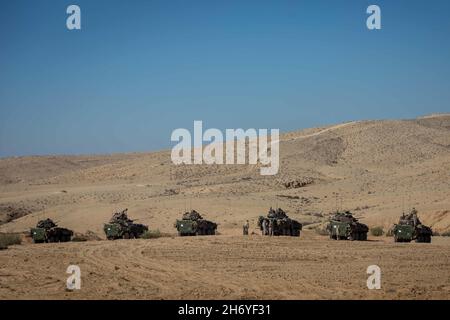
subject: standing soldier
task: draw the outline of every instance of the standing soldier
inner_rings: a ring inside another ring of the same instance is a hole
[[[273,236],[273,226],[274,228],[273,224],[273,220],[271,218],[269,221],[269,235],[272,236]]]
[[[419,222],[417,215],[417,210],[413,207],[411,211],[412,221],[413,219],[414,226],[416,226],[420,223]]]
[[[263,230],[263,234],[264,236],[268,235],[268,224],[266,219],[264,219],[262,223]]]
[[[243,234],[244,236],[248,235],[249,227],[249,221],[247,220],[245,224],[243,226]]]

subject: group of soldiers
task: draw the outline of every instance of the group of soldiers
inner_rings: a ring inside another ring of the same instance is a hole
[[[410,213],[405,215],[405,213],[403,213],[401,218],[400,219],[400,223],[404,222],[404,224],[409,224],[415,227],[416,226],[420,225],[421,223],[417,215],[417,210],[413,207]]]
[[[273,220],[263,220],[262,223],[262,235],[271,236],[275,235],[274,234],[274,229]],[[249,220],[248,220],[244,223],[243,228],[243,235],[245,236],[249,234]]]
[[[274,234],[274,220],[270,219],[271,220],[264,219],[261,224],[262,224],[262,235],[267,236],[273,236]]]

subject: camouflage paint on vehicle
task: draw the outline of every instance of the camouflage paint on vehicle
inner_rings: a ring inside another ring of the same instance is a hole
[[[413,207],[409,214],[406,215],[403,213],[399,220],[399,223],[394,225],[392,229],[393,236],[395,242],[410,242],[414,239],[416,242],[427,243],[431,243],[432,231],[430,227],[423,225],[417,215],[417,210]]]
[[[182,236],[211,235],[215,235],[216,230],[217,228],[217,224],[211,221],[203,219],[203,218],[197,211],[193,210],[190,212],[186,212],[183,216],[181,220],[176,220],[174,226],[177,230],[179,235]]]
[[[329,223],[327,226],[327,230],[331,239],[340,240],[354,240],[363,241],[367,240],[367,234],[369,230],[368,226],[359,222],[358,223],[358,219],[354,218],[350,211],[341,212],[337,211],[330,218]]]
[[[258,226],[262,232],[263,235],[270,235],[270,231],[264,229],[264,224],[272,226],[272,236],[294,236],[299,237],[302,229],[302,224],[299,222],[288,217],[285,211],[280,208],[276,209],[270,208],[267,217],[261,216],[258,219]]]
[[[127,213],[128,209],[114,213],[108,224],[104,224],[104,231],[107,239],[110,240],[123,239],[127,239],[140,238],[148,229],[147,225],[140,224],[136,224],[133,220],[128,218]]]
[[[57,242],[66,242],[71,241],[73,235],[73,231],[65,228],[58,227],[57,224],[48,218],[49,219],[41,220],[37,223],[36,228],[30,228],[30,234],[32,238],[34,243],[41,243],[46,242],[50,243]]]

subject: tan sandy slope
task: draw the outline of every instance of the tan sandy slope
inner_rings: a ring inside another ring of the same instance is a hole
[[[101,234],[102,225],[113,210],[128,207],[130,215],[151,226],[165,232],[174,232],[173,222],[184,209],[195,208],[220,224],[219,229],[222,234],[238,233],[243,220],[250,219],[253,224],[258,215],[265,212],[271,205],[284,207],[291,216],[303,222],[320,222],[318,216],[327,214],[338,206],[355,212],[365,223],[387,227],[396,221],[402,210],[415,206],[424,222],[441,232],[450,230],[450,115],[436,115],[413,120],[351,122],[333,126],[288,133],[282,136],[280,150],[280,170],[278,176],[262,177],[257,166],[238,165],[218,166],[174,166],[170,160],[170,151],[150,153],[91,156],[57,156],[12,158],[0,159],[0,223],[10,222],[0,227],[0,231],[25,231],[39,219],[48,216],[56,219],[60,224],[81,232],[88,230]],[[286,189],[282,183],[296,180],[313,182],[297,189]]]

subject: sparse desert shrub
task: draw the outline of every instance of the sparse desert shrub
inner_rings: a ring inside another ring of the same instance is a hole
[[[93,241],[98,241],[102,239],[95,233],[89,230],[85,232],[87,233],[75,233],[74,238],[73,236],[72,241],[76,242]]]
[[[440,236],[446,237],[450,237],[450,231],[448,231],[441,233]]]
[[[156,230],[149,230],[144,232],[141,237],[143,239],[148,239],[159,238],[163,235],[161,233],[158,229]]]
[[[19,234],[6,233],[2,233],[1,235],[0,233],[0,250],[3,249],[7,249],[9,245],[21,244],[21,238]]]
[[[329,234],[327,230],[326,231],[326,227],[322,226],[318,226],[313,229],[317,234],[324,236],[327,236]]]
[[[379,227],[374,227],[370,229],[370,232],[372,236],[382,236],[384,232],[383,228],[378,226]]]
[[[88,240],[84,235],[75,235],[72,239],[73,242],[84,242]]]

